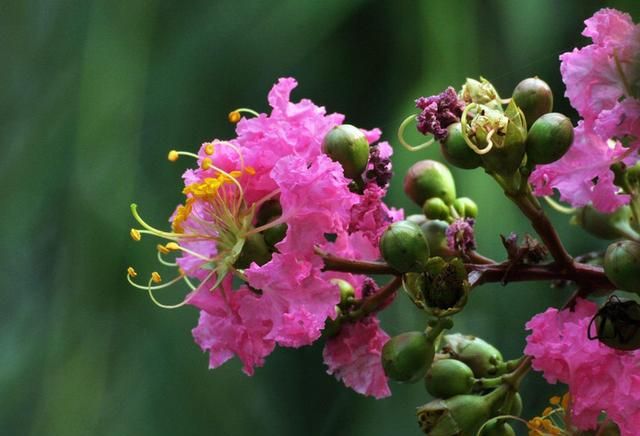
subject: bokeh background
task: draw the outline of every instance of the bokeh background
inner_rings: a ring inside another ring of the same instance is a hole
[[[394,146],[396,128],[405,115],[414,113],[413,100],[481,75],[491,80],[505,97],[522,78],[537,75],[549,82],[556,94],[556,109],[576,117],[563,95],[557,55],[587,42],[580,35],[583,20],[605,5],[629,11],[637,22],[640,17],[639,1],[551,0],[512,1],[216,0],[180,2],[161,0],[24,0],[0,2],[0,178],[2,239],[0,289],[0,435],[378,435],[419,434],[413,408],[430,400],[421,385],[393,385],[393,397],[380,401],[358,396],[324,373],[320,345],[297,350],[277,349],[251,379],[243,375],[236,360],[215,371],[207,370],[207,358],[192,341],[190,330],[198,322],[195,309],[161,310],[125,282],[125,267],[133,264],[144,276],[154,269],[155,241],[132,242],[127,234],[133,223],[128,207],[135,200],[151,223],[164,223],[181,197],[180,175],[189,162],[167,163],[167,149],[196,149],[203,140],[233,136],[233,127],[227,123],[227,111],[242,105],[266,111],[266,93],[279,76],[295,76],[300,84],[293,98],[308,97],[331,110],[347,114],[347,121],[365,128],[381,127]],[[550,290],[545,283],[482,287],[474,292],[466,311],[456,319],[456,330],[480,335],[499,347],[507,358],[518,357],[524,344],[524,322],[534,314],[565,299],[569,290]],[[531,231],[527,223],[480,170],[455,172],[459,194],[472,197],[481,205],[477,231],[481,252],[503,258],[499,233]],[[402,196],[401,176],[414,159],[439,158],[437,149],[413,154],[397,147],[394,163],[397,172],[388,202],[411,213],[418,210]],[[384,327],[392,334],[423,327],[424,319],[402,297],[383,316]],[[531,374],[524,385],[525,417],[541,412],[550,395],[563,392],[562,386],[546,386],[538,374]],[[604,246],[568,224],[567,217],[552,213],[572,254]],[[182,291],[176,288],[168,293],[178,301]]]

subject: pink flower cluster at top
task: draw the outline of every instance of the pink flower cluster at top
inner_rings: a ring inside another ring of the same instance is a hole
[[[618,161],[633,165],[638,159],[638,149],[640,145],[640,51],[640,26],[634,24],[629,15],[613,9],[603,9],[585,21],[586,27],[582,35],[592,38],[593,44],[561,55],[561,72],[566,88],[566,96],[582,118],[575,130],[574,142],[567,154],[557,161],[550,164],[537,166],[529,180],[534,186],[536,195],[552,195],[555,187],[560,193],[561,199],[577,207],[591,203],[602,212],[611,212],[629,201],[629,196],[619,194],[619,189],[613,182],[615,177],[609,167]]]
[[[622,436],[636,436],[640,427],[640,351],[624,352],[607,347],[597,340],[590,340],[587,335],[590,322],[597,311],[597,304],[584,300],[578,300],[574,311],[551,308],[544,312],[535,316],[526,324],[526,328],[533,332],[527,338],[526,354],[533,357],[533,368],[544,373],[546,380],[551,383],[559,381],[568,385],[572,401],[571,407],[573,424],[584,430],[596,428],[599,416],[603,410],[620,427]]]
[[[402,217],[402,212],[389,210],[382,201],[387,189],[369,181],[362,194],[354,193],[347,187],[351,181],[344,176],[342,167],[321,152],[321,142],[330,129],[343,122],[343,114],[326,114],[325,109],[306,99],[296,103],[290,102],[290,93],[298,84],[293,78],[281,78],[267,95],[272,113],[241,119],[237,124],[235,140],[204,143],[199,153],[200,163],[209,158],[214,166],[230,174],[236,172],[246,210],[268,198],[278,200],[283,211],[279,221],[287,224],[286,237],[278,243],[269,261],[260,266],[255,262],[243,271],[246,282],[233,290],[231,276],[227,276],[217,289],[212,289],[211,265],[198,256],[186,253],[177,261],[186,274],[204,280],[189,298],[189,303],[200,309],[199,324],[193,331],[194,340],[210,354],[210,368],[218,367],[235,355],[242,361],[244,373],[251,375],[276,346],[298,347],[310,344],[320,338],[327,319],[336,317],[336,306],[340,301],[340,292],[331,279],[340,278],[352,284],[360,298],[366,277],[342,273],[322,271],[323,261],[313,252],[316,245],[331,253],[356,259],[377,259],[379,237],[389,223]],[[379,398],[391,395],[380,361],[381,348],[388,337],[380,328],[374,316],[344,327],[339,334],[327,340],[324,355],[328,370],[357,392]],[[172,220],[183,214],[183,228],[207,232],[208,224],[217,225],[219,207],[213,207],[207,198],[194,198],[187,194],[188,208],[180,206]],[[201,184],[220,173],[201,165],[198,169],[188,170],[184,176],[186,186]],[[211,240],[185,240],[180,244],[208,258],[220,251]],[[391,147],[384,141],[376,145],[376,153],[387,159],[391,154]],[[364,131],[370,145],[379,140],[381,131]],[[232,203],[231,195],[221,197]],[[215,152],[211,153],[211,144],[215,145]]]

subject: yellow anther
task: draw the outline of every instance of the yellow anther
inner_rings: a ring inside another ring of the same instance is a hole
[[[250,175],[255,175],[256,172],[254,168],[250,166],[246,166],[244,171]]]
[[[238,178],[242,175],[242,172],[237,170],[234,170],[229,173],[230,176],[237,179]]]
[[[132,278],[133,278],[137,276],[137,273],[133,267],[129,266],[127,269],[127,275]]]
[[[168,154],[168,160],[172,162],[173,162],[177,161],[179,157],[179,153],[175,150],[171,150]]]
[[[175,242],[168,242],[164,247],[168,250],[179,250],[180,248],[180,246]]]
[[[167,254],[171,251],[168,248],[161,244],[157,244],[157,247],[156,245],[158,252],[160,252],[162,254]]]
[[[231,111],[228,116],[229,122],[234,123],[236,123],[240,121],[241,117],[241,115],[239,111]]]
[[[558,396],[554,396],[550,398],[549,403],[553,405],[559,405],[561,401],[561,398]]]
[[[178,273],[179,271],[180,276],[184,276],[186,275],[185,271],[181,268],[178,268]]]
[[[130,235],[133,240],[136,241],[140,241],[141,239],[141,234],[139,230],[132,228],[130,231]]]
[[[159,273],[154,271],[151,276],[152,281],[157,284],[158,282],[159,284],[162,280],[161,277]]]
[[[202,169],[207,170],[212,167],[212,160],[209,158],[204,158],[202,161],[201,165]]]
[[[554,410],[550,407],[546,407],[548,408],[545,408],[542,414],[543,416],[547,416],[551,414],[553,411]]]
[[[213,143],[207,143],[205,146],[204,150],[207,155],[213,155],[215,151],[215,147]]]

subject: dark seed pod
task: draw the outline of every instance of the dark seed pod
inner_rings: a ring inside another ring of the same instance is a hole
[[[612,348],[620,350],[635,350],[640,348],[640,304],[634,301],[630,300],[623,301],[613,295],[609,300],[597,313],[593,318],[589,326],[588,333],[589,339],[597,339],[604,344]]]

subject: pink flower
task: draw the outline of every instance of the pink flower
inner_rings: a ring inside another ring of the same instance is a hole
[[[572,400],[572,422],[582,430],[595,428],[601,411],[605,411],[609,417],[619,425],[623,436],[634,436],[640,426],[640,368],[637,363],[640,356],[640,351],[623,352],[612,349],[595,340],[588,339],[587,332],[590,321],[597,311],[597,305],[586,300],[579,300],[573,312],[568,310],[560,311],[553,308],[535,316],[526,324],[526,329],[533,331],[527,338],[525,353],[533,357],[532,365],[535,370],[542,371],[545,378],[550,383],[562,382],[568,385]]]
[[[381,362],[381,354],[383,346],[390,337],[379,327],[379,321],[373,317],[368,317],[355,323],[344,325],[338,334],[327,341],[323,353],[324,362],[328,367],[327,373],[334,375],[347,386],[362,394],[373,396],[378,399],[390,396],[391,392]]]
[[[637,151],[640,146],[640,107],[638,82],[640,78],[640,26],[634,24],[629,15],[613,9],[602,9],[586,21],[584,35],[592,38],[593,44],[561,55],[561,72],[566,88],[566,95],[573,106],[583,118],[576,129],[574,142],[568,153],[559,160],[550,164],[537,166],[530,179],[535,188],[535,195],[553,195],[553,187],[560,192],[561,198],[577,208],[591,203],[602,212],[610,212],[629,202],[629,196],[618,194],[619,188],[613,184],[613,173],[608,169],[612,164],[622,160],[631,166],[638,160]],[[619,141],[623,141],[628,148],[624,149]]]
[[[633,162],[632,158],[624,158],[629,152],[620,143],[603,140],[591,130],[585,128],[585,122],[581,121],[574,131],[574,141],[568,152],[558,161],[545,165],[538,165],[531,175],[529,179],[534,188],[534,193],[539,196],[552,195],[555,187],[560,193],[561,199],[576,207],[580,207],[591,203],[598,209],[604,212],[610,212],[629,202],[629,196],[619,194],[619,188],[613,183],[614,175],[610,168],[613,163],[618,161]]]
[[[376,180],[368,181],[363,195],[349,189],[352,180],[345,178],[342,166],[321,152],[321,144],[328,131],[343,121],[344,115],[337,114],[327,115],[325,109],[308,100],[292,103],[289,96],[298,83],[292,78],[283,78],[275,84],[268,97],[271,113],[240,120],[236,128],[237,137],[229,140],[216,140],[202,144],[197,156],[198,167],[184,172],[186,202],[177,207],[171,218],[173,232],[162,232],[144,224],[147,231],[172,240],[160,251],[180,250],[177,265],[185,276],[198,281],[197,289],[188,296],[186,302],[201,309],[199,323],[193,330],[194,339],[209,355],[211,368],[218,367],[235,355],[243,362],[243,372],[251,375],[276,346],[297,347],[308,345],[320,338],[327,320],[336,316],[336,307],[340,302],[340,291],[332,279],[341,278],[362,289],[367,277],[321,270],[324,262],[313,251],[317,245],[329,252],[357,259],[376,260],[379,256],[378,239],[388,224],[402,215],[402,211],[388,210],[382,199],[386,193],[386,183],[378,186],[377,181],[389,176],[391,148],[385,142],[373,146],[375,156],[368,169],[375,172]],[[276,200],[280,209],[266,221],[258,222],[261,207]],[[286,232],[283,239],[268,246],[261,238],[264,232],[272,229]],[[364,131],[371,144],[380,138],[380,129]],[[369,341],[383,336],[368,329]],[[379,395],[381,391],[377,386],[363,390]],[[232,290],[232,274],[240,284]],[[372,352],[363,350],[358,360]],[[359,328],[347,327],[347,331],[357,332]]]
[[[473,227],[475,223],[475,220],[471,218],[459,218],[452,222],[448,227],[446,231],[446,236],[448,248],[451,250],[465,254],[475,249],[476,245],[474,231]]]

